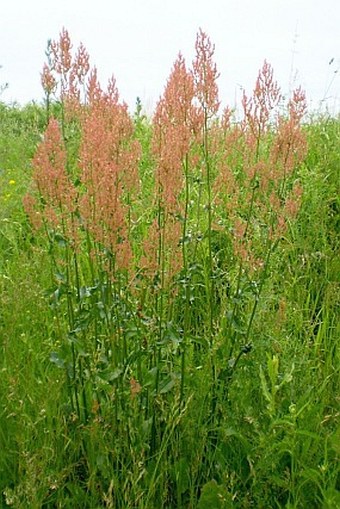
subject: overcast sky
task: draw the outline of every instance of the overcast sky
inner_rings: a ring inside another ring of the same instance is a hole
[[[234,106],[241,96],[241,89],[252,90],[259,69],[265,58],[271,63],[283,93],[288,94],[293,87],[301,84],[306,90],[312,109],[317,110],[322,100],[326,100],[331,113],[340,111],[340,0],[90,0],[1,0],[0,18],[0,85],[7,81],[9,86],[0,99],[7,102],[16,101],[22,104],[34,99],[40,101],[43,97],[40,81],[40,74],[45,58],[45,51],[48,39],[57,39],[62,26],[67,28],[75,49],[82,41],[90,55],[91,63],[97,66],[101,83],[105,85],[112,73],[116,78],[121,97],[134,109],[136,97],[140,97],[147,111],[151,111],[163,90],[168,76],[179,51],[184,55],[189,66],[192,61],[197,30],[201,27],[210,37],[216,47],[215,60],[221,75],[219,85],[222,102]]]

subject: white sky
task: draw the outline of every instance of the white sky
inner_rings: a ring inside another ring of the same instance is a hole
[[[196,33],[200,27],[208,34],[216,47],[215,58],[221,76],[219,82],[222,103],[232,105],[241,98],[241,86],[251,93],[259,69],[265,58],[271,63],[283,93],[288,94],[290,89],[301,84],[305,89],[313,110],[320,109],[320,100],[327,99],[328,110],[333,113],[340,112],[340,0],[90,0],[0,0],[0,85],[8,81],[9,87],[0,98],[7,102],[17,101],[22,104],[33,99],[40,101],[43,97],[40,81],[40,74],[45,58],[47,39],[57,39],[62,26],[68,30],[75,50],[82,41],[90,55],[91,63],[97,66],[102,86],[113,73],[121,95],[133,111],[137,95],[149,113],[163,90],[177,54],[181,51],[190,66],[193,58]]]

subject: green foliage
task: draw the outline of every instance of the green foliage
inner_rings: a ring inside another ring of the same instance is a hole
[[[191,212],[185,245],[189,262],[168,288],[140,273],[133,293],[125,277],[112,281],[100,261],[93,275],[86,251],[74,257],[71,244],[61,231],[49,231],[49,237],[32,231],[22,207],[22,199],[31,179],[30,162],[45,124],[44,111],[35,105],[23,109],[1,106],[0,143],[0,345],[1,349],[0,470],[1,507],[39,507],[196,508],[331,508],[339,506],[340,481],[339,454],[340,431],[339,398],[340,365],[338,308],[340,303],[339,266],[339,158],[340,120],[321,118],[305,126],[309,149],[305,162],[297,170],[305,192],[297,221],[291,222],[277,250],[273,251],[263,287],[256,275],[239,274],[228,231],[212,230],[208,248],[206,236],[195,231],[195,212]],[[132,228],[137,240],[144,239],[150,217],[145,211],[154,188],[151,125],[139,110],[134,117],[135,133],[143,148],[140,171],[145,193],[135,206],[144,213]],[[209,335],[211,301],[215,321],[220,320],[211,346]],[[210,254],[213,262],[213,296],[207,293],[206,279],[211,275]],[[72,162],[78,149],[78,138],[69,133]],[[200,185],[192,176],[191,194],[199,193]],[[248,328],[255,300],[257,308],[249,333]],[[105,253],[97,252],[99,262]]]
[[[197,509],[208,509],[213,507],[217,509],[227,509],[233,507],[231,499],[228,503],[226,492],[224,487],[217,484],[215,480],[214,480],[207,483],[203,486],[202,491],[197,507]]]

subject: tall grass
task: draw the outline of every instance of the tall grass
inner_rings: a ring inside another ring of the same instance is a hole
[[[51,43],[42,77],[47,107],[1,108],[1,262],[1,393],[0,436],[2,452],[0,484],[3,507],[111,507],[120,508],[336,507],[339,503],[339,350],[338,346],[339,264],[339,120],[322,118],[306,123],[304,93],[297,88],[285,108],[271,66],[264,62],[252,93],[243,97],[243,120],[236,122],[229,108],[220,115],[213,44],[201,30],[196,39],[196,56],[191,69],[179,54],[152,119],[144,117],[139,103],[133,117],[120,99],[114,79],[103,89],[83,47],[73,54],[68,32],[63,30],[58,41]]]

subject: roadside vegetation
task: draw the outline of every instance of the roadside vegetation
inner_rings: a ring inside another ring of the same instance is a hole
[[[120,97],[114,78],[103,89],[82,45],[74,52],[66,29],[57,40],[49,43],[42,79],[45,97],[44,105],[10,106],[0,103],[0,506],[19,508],[223,509],[236,508],[340,508],[340,255],[340,120],[329,116],[307,116],[305,92],[298,87],[285,102],[270,65],[265,61],[255,81],[254,90],[244,94],[239,119],[229,107],[221,112],[213,45],[204,31],[197,34],[195,60],[189,67],[179,54],[152,118],[145,116],[139,100],[132,115]]]

